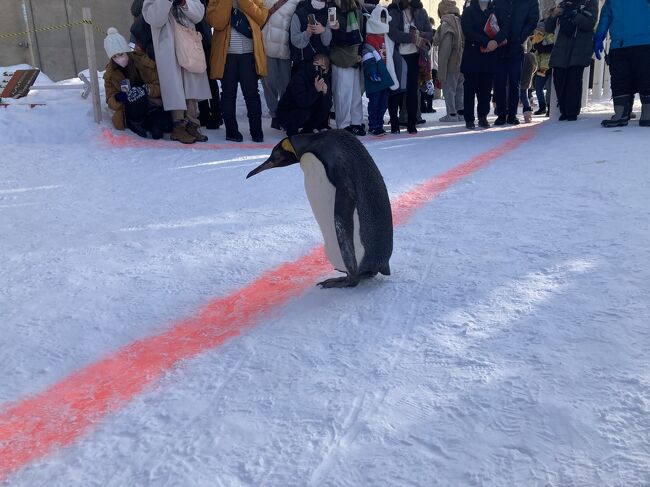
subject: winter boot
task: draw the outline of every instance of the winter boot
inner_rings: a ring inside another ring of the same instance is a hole
[[[249,117],[249,122],[250,134],[253,141],[260,143],[264,141],[264,137],[262,129],[261,117],[252,117],[254,118]]]
[[[531,108],[530,110],[526,110],[523,112],[524,122],[525,123],[531,123],[532,121],[533,112]]]
[[[188,121],[186,125],[186,130],[190,135],[194,137],[197,142],[208,142],[208,137],[201,133],[197,124],[190,121]]]
[[[642,105],[642,109],[641,116],[639,120],[639,126],[650,127],[650,95],[641,95],[640,97]]]
[[[615,114],[609,119],[601,121],[601,126],[608,128],[627,126],[629,121],[631,109],[630,99],[630,95],[620,95],[613,98]]]
[[[187,122],[184,120],[180,120],[174,123],[172,131],[170,135],[170,139],[178,141],[184,144],[192,144],[196,142],[195,138],[187,132]]]
[[[400,124],[398,120],[391,120],[390,123],[391,129],[391,133],[394,134],[399,134],[400,132]]]
[[[519,125],[520,123],[520,122],[516,115],[508,115],[506,119],[508,125]]]
[[[226,129],[226,140],[236,142],[243,142],[243,135],[238,131],[238,125],[236,119],[234,121],[226,120],[224,122]]]

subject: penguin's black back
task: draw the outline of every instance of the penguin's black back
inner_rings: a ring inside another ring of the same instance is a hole
[[[393,245],[393,226],[390,202],[384,180],[373,159],[357,137],[344,130],[330,130],[319,134],[300,136],[291,139],[300,155],[311,151],[323,164],[327,177],[338,193],[342,191],[350,195],[356,207],[359,219],[360,235],[365,251],[362,261],[357,263],[357,274],[380,272],[386,274],[390,273],[389,262]]]

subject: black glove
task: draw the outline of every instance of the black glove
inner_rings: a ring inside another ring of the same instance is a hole
[[[122,103],[126,103],[128,100],[127,93],[120,91],[114,95],[114,99],[118,102]]]
[[[129,91],[127,97],[129,103],[132,103],[146,96],[147,92],[145,88],[143,87],[132,87]]]

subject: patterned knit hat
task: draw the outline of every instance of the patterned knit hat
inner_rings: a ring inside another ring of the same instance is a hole
[[[130,52],[131,50],[125,38],[120,34],[116,28],[112,27],[107,30],[107,36],[104,41],[104,48],[109,59],[117,54],[126,53]]]

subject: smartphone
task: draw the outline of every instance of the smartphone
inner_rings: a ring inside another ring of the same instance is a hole
[[[314,14],[308,14],[307,20],[309,25],[315,25],[316,21],[315,16]]]
[[[121,91],[126,93],[129,92],[131,86],[130,81],[129,79],[123,79],[120,84],[120,89]]]
[[[328,22],[331,23],[335,23],[337,19],[337,16],[336,7],[329,7],[328,10]]]

